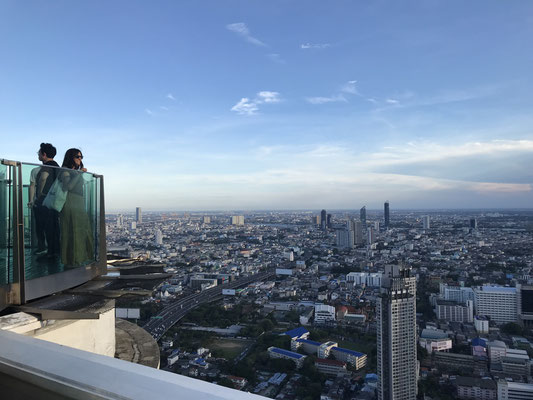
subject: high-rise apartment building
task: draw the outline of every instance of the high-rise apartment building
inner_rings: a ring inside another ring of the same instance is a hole
[[[366,206],[363,206],[360,210],[360,220],[363,226],[363,229],[366,229],[366,225],[367,221],[366,216]]]
[[[375,242],[375,236],[374,229],[371,227],[369,227],[367,231],[367,244],[370,245]]]
[[[364,239],[363,232],[363,225],[360,221],[356,221],[354,224],[354,242],[356,245],[360,245],[363,244]]]
[[[384,204],[384,228],[387,229],[389,228],[390,222],[390,214],[389,201],[387,200]]]
[[[343,248],[353,248],[355,241],[354,237],[355,233],[355,224],[353,220],[348,220],[344,229],[338,229],[336,232],[336,243],[338,247]]]
[[[155,235],[154,244],[159,246],[163,244],[163,235],[161,231],[162,230],[157,229],[155,233]]]
[[[137,207],[136,210],[136,221],[138,224],[142,223],[142,212],[141,207]]]
[[[400,266],[386,266],[381,285],[381,292],[377,302],[377,359],[378,381],[378,400],[415,400],[417,395],[417,360],[416,327],[416,278],[412,276],[410,267]]]
[[[241,226],[244,225],[244,216],[242,215],[238,215],[240,216],[232,216],[231,219],[231,224],[233,225],[237,225]]]
[[[430,229],[430,216],[428,215],[422,217],[422,226],[424,230]]]
[[[482,286],[474,289],[475,299],[475,307],[476,315],[489,317],[491,321],[493,321],[498,324],[502,324],[510,322],[517,322],[518,306],[517,301],[518,299],[516,287],[490,286]]]
[[[478,226],[477,219],[475,218],[471,218],[470,221],[470,229],[477,229],[477,224]]]

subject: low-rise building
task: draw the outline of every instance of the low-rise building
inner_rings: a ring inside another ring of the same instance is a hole
[[[419,344],[423,347],[430,353],[437,351],[446,351],[452,348],[452,341],[445,332],[441,330],[431,329],[424,329],[421,334],[419,340]]]
[[[459,303],[453,301],[441,300],[437,300],[436,303],[435,312],[438,319],[452,322],[469,323],[473,323],[473,316],[474,308],[472,300],[467,300],[465,304]]]
[[[341,361],[336,360],[324,359],[318,358],[315,362],[315,366],[318,371],[326,375],[333,376],[341,376],[347,374],[346,363]]]
[[[315,305],[315,314],[314,319],[316,324],[322,324],[331,321],[335,321],[335,307],[323,304],[319,304]]]
[[[491,379],[483,379],[458,376],[455,381],[455,384],[457,388],[457,397],[460,399],[491,400],[497,400],[497,384]]]
[[[287,359],[293,361],[296,365],[297,368],[300,368],[303,364],[304,359],[305,361],[306,356],[298,353],[283,349],[275,347],[269,347],[268,352],[270,357],[273,358]]]
[[[334,347],[330,350],[336,360],[345,362],[354,366],[358,370],[366,365],[367,359],[367,355],[363,353],[343,348],[338,347]]]
[[[533,384],[512,382],[509,382],[505,380],[499,380],[497,384],[497,396],[498,400],[520,400],[533,399]]]

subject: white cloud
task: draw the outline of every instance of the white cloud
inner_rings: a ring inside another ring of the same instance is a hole
[[[170,100],[174,101],[176,100],[174,96],[170,93],[169,92],[166,96],[166,98],[170,99]]]
[[[266,47],[267,45],[258,39],[252,36],[246,24],[242,22],[238,22],[240,23],[234,23],[226,25],[226,28],[231,31],[239,35],[244,38],[244,39],[250,43],[255,45],[258,46]]]
[[[235,105],[231,109],[231,111],[234,111],[241,115],[253,115],[257,114],[259,110],[258,105],[262,104],[266,104],[279,103],[281,100],[279,92],[271,91],[261,91],[256,94],[255,99],[243,98]]]
[[[143,111],[149,115],[153,116],[154,115],[153,111],[147,108]]]
[[[386,103],[388,104],[395,105],[399,104],[399,101],[395,99],[388,98],[387,100],[386,98]]]
[[[300,47],[302,49],[324,49],[332,46],[328,43],[304,43],[306,44],[301,44]]]
[[[322,96],[315,97],[309,97],[305,98],[308,103],[315,104],[315,105],[328,103],[335,102],[347,102],[347,99],[341,94],[337,94],[339,95],[335,95],[328,97],[320,97]]]
[[[168,111],[169,109],[169,108],[164,106],[160,106],[160,110],[161,109],[165,111]]]
[[[247,98],[242,98],[240,101],[231,108],[231,111],[234,111],[241,115],[254,115],[258,112],[258,108],[256,103],[252,101],[251,101]]]
[[[349,81],[342,86],[341,91],[347,93],[357,95],[359,94],[357,90],[356,85],[357,81],[356,80],[352,80],[350,81]]]
[[[280,96],[278,92],[272,91],[262,91],[257,93],[258,101],[258,103],[262,102],[267,103],[276,103],[280,102]]]

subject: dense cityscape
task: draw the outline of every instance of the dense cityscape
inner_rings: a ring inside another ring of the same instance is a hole
[[[133,294],[117,301],[117,307],[141,310],[134,320],[157,339],[161,351],[161,369],[276,399],[456,399],[524,399],[533,397],[532,363],[533,279],[533,212],[516,210],[480,210],[404,211],[391,209],[387,200],[383,210],[325,211],[172,213],[136,211],[132,213],[110,214],[106,217],[107,241],[111,274],[142,273],[161,277],[153,288],[140,281],[129,288]],[[136,297],[135,292],[151,294]]]

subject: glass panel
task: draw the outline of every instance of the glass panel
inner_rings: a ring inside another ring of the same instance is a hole
[[[29,280],[88,265],[96,261],[96,251],[98,232],[98,200],[96,193],[97,179],[92,174],[79,171],[41,165],[23,164],[22,168],[25,234],[25,277]]]
[[[10,181],[12,170],[11,166],[0,164],[0,285],[4,285],[9,283],[13,276],[12,269],[12,199],[12,189]]]

